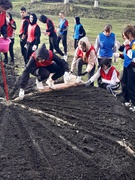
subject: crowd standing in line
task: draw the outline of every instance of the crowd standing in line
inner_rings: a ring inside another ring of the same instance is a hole
[[[86,86],[90,86],[98,77],[98,86],[106,89],[114,95],[117,96],[113,90],[118,88],[121,82],[122,90],[121,95],[123,96],[125,101],[124,105],[129,107],[130,110],[135,111],[135,26],[128,25],[123,31],[124,44],[121,47],[116,40],[116,35],[112,31],[112,27],[109,23],[105,26],[103,32],[99,33],[96,39],[94,46],[91,44],[86,36],[86,33],[80,21],[80,17],[75,17],[74,33],[73,37],[74,41],[75,54],[70,69],[67,61],[67,42],[68,22],[63,11],[59,13],[60,19],[58,31],[58,36],[55,28],[53,21],[44,15],[39,16],[39,21],[46,24],[44,35],[48,35],[49,39],[49,44],[50,46],[48,50],[43,42],[42,46],[39,49],[38,46],[40,43],[40,35],[41,37],[40,27],[37,23],[37,19],[36,14],[32,13],[27,14],[25,6],[20,9],[22,21],[19,33],[20,41],[20,46],[22,55],[24,59],[25,67],[21,77],[19,97],[23,98],[25,93],[25,89],[29,79],[29,75],[32,74],[36,77],[36,84],[38,89],[44,89],[42,81],[45,79],[50,88],[55,89],[55,80],[64,75],[64,78],[68,81],[75,68],[77,63],[77,74],[76,83],[82,82],[81,77],[88,74],[88,81],[82,83]],[[16,28],[16,24],[12,17],[11,12],[6,15],[6,11],[12,9],[12,3],[8,0],[0,0],[0,34],[5,38],[10,38],[11,40],[9,51],[11,58],[10,63],[14,64],[14,54],[13,50],[14,40],[14,32]],[[124,59],[123,75],[121,81],[117,75],[119,74],[115,67],[111,65],[113,55],[115,59],[120,57]],[[64,49],[63,53],[59,47],[59,45],[61,39]],[[119,51],[123,51],[122,55],[115,51],[119,45]],[[61,58],[53,52],[54,48],[62,57]],[[8,63],[8,56],[6,52],[5,57],[5,63]],[[96,64],[98,64],[98,69],[95,74]],[[85,65],[87,69],[83,70],[83,65]],[[52,75],[50,78],[50,73]]]

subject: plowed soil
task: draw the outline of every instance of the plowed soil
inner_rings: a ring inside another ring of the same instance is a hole
[[[0,180],[135,180],[135,113],[131,112],[122,105],[121,101],[110,94],[105,90],[94,87],[87,88],[82,86],[74,87],[63,90],[47,92],[38,92],[34,90],[31,84],[36,81],[30,81],[27,89],[25,98],[22,101],[15,99],[18,95],[19,81],[19,77],[15,78],[14,74],[12,74],[12,85],[8,79],[8,83],[10,96],[10,104],[5,101],[1,101],[0,106]],[[1,95],[3,98],[2,89],[1,91]],[[1,83],[1,89],[3,88]]]

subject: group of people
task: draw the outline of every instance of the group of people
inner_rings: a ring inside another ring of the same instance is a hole
[[[67,83],[71,78],[71,74],[74,73],[75,68],[77,68],[77,77],[75,83],[81,83],[87,86],[93,86],[95,81],[97,80],[98,86],[107,90],[115,96],[118,95],[113,91],[117,89],[121,86],[121,91],[120,95],[124,96],[125,102],[125,106],[128,106],[130,110],[135,111],[135,26],[129,25],[124,29],[122,34],[124,41],[122,46],[116,39],[116,35],[112,31],[112,26],[109,24],[105,25],[103,32],[99,33],[93,46],[86,35],[85,29],[81,23],[79,17],[75,17],[74,34],[73,36],[74,40],[74,48],[75,50],[73,59],[71,63],[71,69],[67,61],[67,42],[68,22],[64,15],[64,11],[59,13],[60,19],[58,31],[56,32],[54,24],[52,20],[45,15],[41,15],[38,20],[45,24],[46,24],[45,29],[43,33],[49,37],[49,49],[47,49],[44,42],[39,48],[41,32],[40,27],[37,22],[37,18],[36,14],[32,13],[27,14],[26,9],[27,8],[21,7],[20,12],[22,18],[22,22],[19,34],[20,39],[20,43],[22,55],[24,59],[25,67],[21,77],[19,95],[20,99],[23,99],[28,81],[31,73],[36,77],[36,84],[38,89],[44,89],[42,81],[45,80],[48,85],[51,89],[55,89],[55,81],[59,78],[63,76]],[[3,28],[5,24],[13,28],[13,33],[16,28],[16,24],[12,17],[10,13],[8,13],[8,19],[4,21],[0,22],[1,33],[5,39],[7,37],[7,33],[3,33]],[[116,58],[120,57],[124,59],[123,75],[121,79],[118,71],[112,64],[112,57]],[[7,10],[12,8],[12,5],[9,0],[0,0],[0,18],[6,17],[6,9]],[[82,76],[88,74],[88,81],[84,82],[82,80]],[[64,53],[59,47],[59,43],[61,39],[64,49]],[[54,53],[54,49],[63,57],[60,57]],[[118,53],[118,50],[123,52],[122,54]],[[15,63],[13,57],[11,62]],[[96,67],[98,67],[97,71],[95,73]],[[84,66],[87,68],[84,71]]]

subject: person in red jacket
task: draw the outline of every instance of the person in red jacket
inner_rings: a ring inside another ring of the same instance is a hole
[[[12,17],[12,14],[8,12],[7,13],[7,18],[6,16],[7,26],[7,37],[10,38],[11,41],[9,47],[9,51],[11,59],[10,62],[11,65],[14,65],[14,53],[13,49],[14,43],[15,33],[16,27],[16,23]],[[8,62],[8,53],[4,53],[5,58],[4,61],[7,65]]]
[[[22,20],[21,26],[19,31],[20,43],[21,51],[24,61],[25,65],[27,64],[27,60],[26,51],[25,45],[27,41],[28,28],[29,22],[29,16],[27,14],[26,9],[25,7],[21,7],[20,12],[20,13]]]
[[[111,65],[111,60],[108,58],[107,58],[102,61],[101,66],[97,71],[88,81],[84,83],[86,86],[90,86],[90,84],[100,77],[101,77],[101,81],[100,79],[98,86],[101,88],[107,89],[109,91],[115,96],[117,95],[113,92],[113,90],[117,90],[120,86],[119,72],[115,69],[115,67]]]
[[[32,54],[25,68],[21,77],[20,84],[19,98],[22,99],[23,99],[24,95],[24,91],[28,83],[29,77],[30,79],[30,74],[34,75],[36,78],[36,84],[38,89],[44,89],[44,87],[42,83],[43,80],[47,80],[47,82],[46,82],[51,89],[55,89],[55,85],[54,84],[55,80],[56,80],[64,75],[65,80],[69,80],[70,75],[69,72],[68,63],[62,59],[50,50],[47,50],[45,44],[44,44],[34,52]],[[52,72],[53,74],[51,78],[49,77]]]
[[[37,18],[36,14],[32,13],[30,13],[29,18],[30,22],[28,26],[28,31],[27,44],[25,46],[27,50],[27,61],[28,61],[32,53],[37,49],[40,42],[40,39],[41,33],[39,25],[37,23]]]
[[[7,30],[6,15],[6,11],[12,9],[12,3],[8,0],[0,0],[0,37],[2,35],[5,39],[7,36]]]
[[[51,19],[50,19],[44,15],[42,15],[39,17],[39,21],[41,21],[41,22],[46,24],[46,29],[43,33],[44,35],[48,35],[49,39],[49,45],[50,45],[49,49],[52,51],[55,49],[57,53],[59,53],[62,57],[63,55],[63,60],[64,58],[64,54],[60,49],[57,42],[57,36],[56,31],[54,25],[54,24]]]

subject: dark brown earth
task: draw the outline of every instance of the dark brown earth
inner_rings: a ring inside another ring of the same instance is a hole
[[[122,105],[121,101],[110,94],[107,91],[94,87],[87,88],[82,86],[74,87],[63,90],[47,92],[46,93],[38,92],[33,90],[35,80],[32,77],[27,88],[25,98],[21,101],[14,99],[18,96],[19,84],[19,76],[15,75],[14,71],[10,70],[8,81],[10,100],[10,104],[1,100],[0,107],[0,180],[135,180],[135,113],[131,112]],[[3,86],[1,80],[1,97],[4,97]]]

